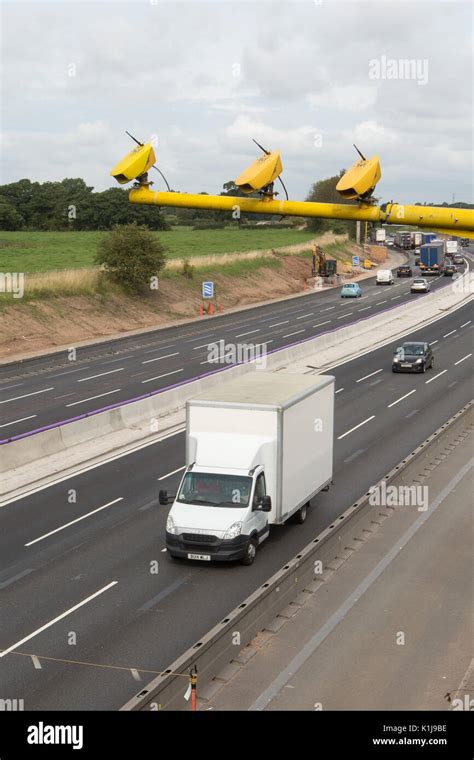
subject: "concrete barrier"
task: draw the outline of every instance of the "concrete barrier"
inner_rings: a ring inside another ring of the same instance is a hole
[[[25,434],[1,443],[0,470],[2,477],[0,504],[13,498],[24,489],[69,469],[114,451],[118,451],[145,439],[155,440],[169,428],[184,423],[184,406],[189,398],[222,382],[223,372],[227,380],[257,369],[253,362],[231,367],[220,367],[194,379],[155,392],[144,397],[116,404],[62,424],[54,425],[33,435]],[[366,316],[348,326],[334,328],[314,338],[301,340],[287,347],[269,351],[266,356],[266,369],[273,370],[295,366],[297,362],[305,360],[320,371],[342,360],[347,360],[360,354],[361,349],[375,348],[412,330],[414,326],[425,325],[443,316],[447,311],[459,307],[472,297],[469,286],[458,292],[448,286],[419,299],[412,305],[393,306],[371,317]],[[466,272],[464,280],[472,286],[473,276]]]

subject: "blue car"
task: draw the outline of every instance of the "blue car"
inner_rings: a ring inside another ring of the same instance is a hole
[[[362,296],[362,291],[360,287],[357,283],[351,283],[342,285],[341,294],[341,298],[357,298]]]

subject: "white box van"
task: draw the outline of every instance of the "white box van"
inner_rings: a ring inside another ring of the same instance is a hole
[[[393,285],[394,281],[393,275],[391,270],[379,270],[376,274],[376,285]]]
[[[186,469],[168,517],[166,528],[166,546],[170,556],[194,560],[240,560],[245,564],[252,564],[258,546],[269,536],[269,525],[283,524],[294,514],[298,522],[303,522],[311,499],[331,483],[333,472],[334,388],[335,378],[331,376],[267,372],[256,370],[233,381],[227,382],[186,402]],[[160,504],[167,504],[169,499],[166,491],[160,491]]]

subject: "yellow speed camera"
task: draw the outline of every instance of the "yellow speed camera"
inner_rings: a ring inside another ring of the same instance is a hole
[[[336,189],[343,198],[350,199],[367,200],[372,194],[376,185],[381,177],[381,171],[379,157],[375,155],[367,159],[358,151],[361,156],[361,160],[357,161],[341,178],[337,184]]]
[[[125,184],[137,178],[148,171],[152,167],[156,160],[155,154],[151,142],[138,146],[130,152],[120,161],[115,166],[110,173],[120,184]]]
[[[259,158],[243,171],[241,175],[235,180],[235,184],[245,193],[251,193],[263,189],[277,179],[283,170],[279,151],[265,153]]]

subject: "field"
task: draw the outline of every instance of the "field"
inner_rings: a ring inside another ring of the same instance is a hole
[[[0,271],[30,273],[89,267],[93,265],[95,252],[100,241],[107,232],[0,232]],[[213,230],[193,230],[187,226],[163,232],[155,232],[167,249],[169,259],[181,259],[199,256],[273,248],[304,243],[315,235],[311,232],[287,229],[277,230],[264,229],[240,230],[236,228],[229,228]]]

